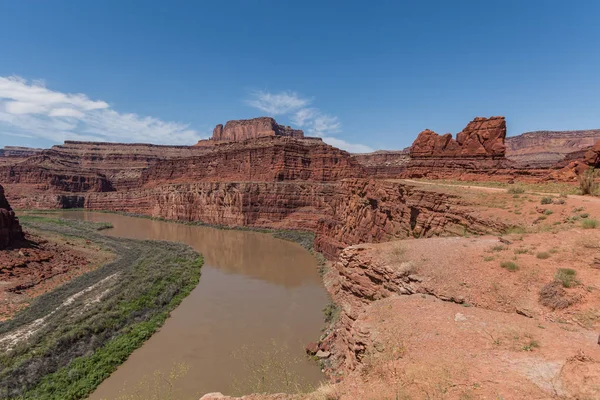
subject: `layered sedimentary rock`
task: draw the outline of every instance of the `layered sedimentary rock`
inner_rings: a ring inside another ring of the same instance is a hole
[[[317,138],[307,138],[301,139],[274,136],[236,142],[219,144],[213,147],[212,151],[201,156],[167,160],[158,162],[143,172],[140,183],[145,186],[168,182],[229,181],[290,181],[294,180],[313,181],[332,181],[350,177],[360,177],[364,175],[364,169],[348,153],[326,144]]]
[[[77,164],[49,156],[48,154],[42,153],[42,154],[27,158],[26,160],[12,165],[8,165],[0,166],[0,180],[7,184],[31,185],[40,190],[50,190],[68,192],[109,191],[114,190],[108,179],[104,176],[91,170],[79,168]]]
[[[596,168],[600,167],[600,140],[597,141],[597,142],[586,151],[584,155],[584,159],[585,163],[595,168]]]
[[[406,166],[410,160],[410,148],[406,148],[398,151],[381,150],[370,153],[358,154],[353,154],[353,157],[362,165],[369,176],[387,178],[398,176],[404,171]]]
[[[23,233],[17,217],[6,199],[4,192],[4,188],[0,184],[0,250],[23,239]]]
[[[0,150],[0,165],[16,163],[34,155],[38,154],[44,150],[41,149],[24,147],[14,146],[4,146],[4,148]]]
[[[509,137],[506,140],[506,157],[510,160],[515,162],[519,167],[550,168],[561,161],[570,153],[585,149],[593,145],[596,141],[600,140],[600,129],[593,130],[565,131],[543,131],[527,132],[517,136]]]
[[[305,137],[303,131],[294,129],[288,126],[284,126],[277,123],[273,118],[267,117],[260,117],[258,118],[243,120],[232,120],[227,122],[224,127],[221,123],[215,127],[211,140],[216,141],[241,141],[249,139],[254,139],[269,136],[283,136],[299,138]]]
[[[136,187],[143,170],[161,160],[184,157],[188,157],[206,152],[206,150],[192,146],[170,146],[146,144],[139,144],[66,141],[63,145],[56,145],[43,153],[52,159],[70,163],[76,170],[86,170],[105,176],[116,190],[124,190]]]

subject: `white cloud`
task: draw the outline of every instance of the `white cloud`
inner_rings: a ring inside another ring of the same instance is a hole
[[[188,124],[164,121],[157,118],[120,113],[110,107],[106,101],[92,100],[83,94],[69,94],[47,89],[42,81],[28,81],[19,77],[0,77],[0,134],[15,136],[43,138],[56,142],[67,140],[80,140],[174,144],[194,144],[200,137],[198,132],[189,128]]]
[[[271,93],[263,91],[256,91],[251,93],[251,97],[245,102],[250,106],[268,113],[272,116],[280,115],[288,117],[291,123],[303,129],[308,136],[315,136],[320,137],[327,143],[350,152],[372,152],[373,150],[368,146],[360,144],[353,144],[337,138],[329,136],[342,132],[342,125],[338,117],[329,115],[321,112],[317,107],[308,107],[312,103],[312,99],[302,98],[297,93],[289,91],[277,93]]]
[[[265,112],[272,116],[287,114],[293,111],[306,106],[310,103],[310,100],[299,97],[296,93],[292,92],[271,93],[263,91],[256,91],[251,93],[251,98],[246,101],[247,104]]]

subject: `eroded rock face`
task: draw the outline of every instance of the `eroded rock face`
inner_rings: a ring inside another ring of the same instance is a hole
[[[302,130],[295,130],[288,126],[279,125],[273,118],[267,117],[260,117],[258,118],[243,120],[233,120],[229,121],[224,125],[220,124],[215,127],[211,140],[216,141],[241,141],[249,139],[254,139],[267,136],[285,136],[299,138],[305,137]]]
[[[4,189],[0,184],[0,249],[4,248],[24,238],[22,230],[17,217],[16,217],[5,196]]]
[[[380,150],[371,153],[357,154],[352,155],[364,168],[369,177],[370,176],[381,178],[391,178],[399,175],[404,171],[406,166],[410,160],[410,148],[407,148],[397,151]]]
[[[428,129],[421,132],[413,144],[410,150],[410,158],[452,157],[450,158],[500,158],[504,157],[505,151],[506,123],[504,117],[492,117],[488,118],[476,117],[453,139],[451,134],[440,135]]]

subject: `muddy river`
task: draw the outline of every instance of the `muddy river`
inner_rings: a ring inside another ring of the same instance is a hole
[[[267,234],[193,226],[108,214],[78,211],[61,212],[61,217],[110,222],[115,228],[104,231],[108,235],[131,238],[176,241],[186,243],[204,255],[204,264],[199,284],[172,314],[161,329],[155,334],[107,379],[99,387],[89,399],[114,399],[135,393],[135,398],[149,398],[156,382],[163,379],[183,365],[186,372],[176,379],[177,399],[197,399],[207,392],[219,391],[228,394],[252,390],[257,377],[257,369],[269,364],[266,368],[285,366],[293,377],[304,385],[316,385],[323,377],[317,365],[304,357],[304,345],[318,338],[323,324],[323,309],[327,302],[327,296],[318,273],[315,260],[310,253],[297,244],[274,238]]]

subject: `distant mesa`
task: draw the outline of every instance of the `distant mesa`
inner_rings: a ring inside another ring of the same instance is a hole
[[[208,140],[200,140],[196,146],[211,145],[218,141],[227,141],[231,142],[236,141],[241,141],[266,137],[281,136],[297,138],[304,138],[304,132],[287,126],[280,125],[272,117],[259,117],[246,120],[230,120],[225,125],[219,124],[214,128],[212,137]]]
[[[447,157],[456,158],[503,158],[505,155],[506,122],[504,117],[498,116],[489,118],[477,117],[470,122],[463,130],[456,135],[454,140],[451,133],[440,135],[428,129],[422,131],[414,142],[410,150],[410,158],[417,158]]]

